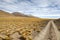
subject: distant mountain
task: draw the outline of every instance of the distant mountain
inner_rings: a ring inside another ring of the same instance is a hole
[[[12,16],[13,16],[13,15],[7,12],[0,10],[0,17],[5,17],[10,16],[8,17]]]
[[[28,15],[18,12],[9,13],[4,11],[0,10],[0,17],[32,17],[37,18],[37,17],[30,15]]]
[[[11,13],[15,16],[20,17],[35,17],[31,15],[26,15],[22,13],[18,12],[13,12],[15,13]]]

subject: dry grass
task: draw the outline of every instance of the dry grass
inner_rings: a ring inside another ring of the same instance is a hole
[[[60,31],[60,19],[55,19],[54,21],[59,31]]]
[[[30,40],[35,36],[31,35],[35,33],[33,32],[37,32],[38,33],[39,32],[45,27],[49,20],[45,19],[33,18],[21,17],[0,17],[0,34],[2,34],[7,35],[3,38],[6,40],[10,40],[10,39],[9,35],[14,34],[16,32],[17,32],[23,36],[23,37],[28,38],[30,39],[28,40]],[[0,37],[2,38],[1,35]]]

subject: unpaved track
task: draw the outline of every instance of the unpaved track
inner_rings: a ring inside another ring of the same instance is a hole
[[[39,36],[37,36],[32,40],[47,40],[47,39],[48,36],[46,36],[50,34],[48,34],[49,32],[51,20],[49,23],[48,21],[47,27],[46,25],[45,29],[44,29],[40,32],[41,33],[37,35]]]
[[[38,34],[37,35],[33,40],[60,40],[60,35],[56,25],[55,25],[53,21],[49,21],[51,22],[48,22],[47,26],[44,28],[46,29],[44,29]]]
[[[56,25],[55,25],[53,21],[51,22],[52,24],[52,28],[53,26],[57,39],[58,40],[60,40],[60,35]]]

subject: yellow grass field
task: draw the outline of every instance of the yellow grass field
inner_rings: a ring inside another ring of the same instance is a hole
[[[0,39],[2,40],[3,39],[7,40],[11,40],[13,39],[9,36],[12,35],[17,32],[22,36],[25,38],[27,39],[25,40],[31,40],[35,37],[33,36],[37,36],[33,34],[37,33],[39,33],[45,26],[48,22],[50,20],[45,19],[35,18],[21,17],[0,17]],[[34,33],[34,32],[35,32],[36,33]]]

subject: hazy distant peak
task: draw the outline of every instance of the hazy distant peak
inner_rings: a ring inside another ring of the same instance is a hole
[[[22,17],[34,17],[36,16],[28,15],[24,14],[20,12],[15,12],[11,13],[15,16]]]
[[[26,17],[27,15],[24,14],[19,12],[13,12],[12,14],[16,16],[22,16]]]

